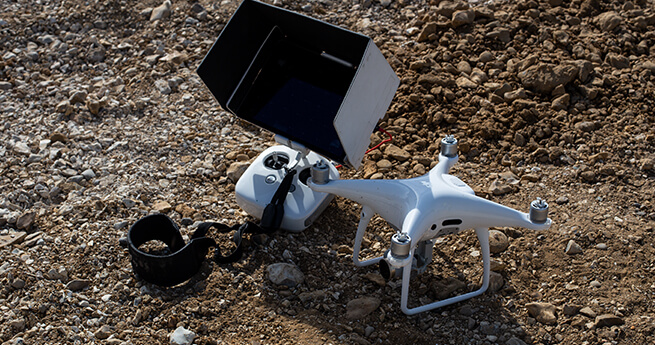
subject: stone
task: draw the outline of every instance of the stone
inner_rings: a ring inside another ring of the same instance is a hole
[[[301,302],[306,303],[310,301],[320,301],[324,300],[326,296],[327,296],[325,291],[323,290],[314,290],[316,291],[307,292],[303,292],[298,295],[298,299],[302,300],[301,301]]]
[[[387,170],[391,169],[393,165],[392,164],[389,160],[385,159],[382,159],[377,162],[376,163],[377,168],[381,170]]]
[[[89,94],[85,91],[83,90],[79,90],[72,93],[68,100],[69,104],[74,105],[78,103],[80,103],[84,104],[88,95]]]
[[[623,55],[612,53],[608,53],[605,59],[605,63],[606,63],[615,68],[620,69],[627,69],[631,67],[629,58]]]
[[[494,55],[494,54],[489,51],[485,51],[479,55],[478,60],[483,63],[493,61],[496,59]]]
[[[291,264],[285,263],[276,263],[270,265],[267,267],[268,277],[270,281],[277,285],[285,285],[290,287],[294,287],[304,282],[304,275],[297,266]]]
[[[8,90],[12,88],[13,87],[12,83],[5,81],[0,81],[0,90]]]
[[[348,302],[346,306],[346,313],[345,317],[349,320],[357,320],[362,318],[368,315],[379,307],[381,302],[378,298],[372,297],[364,297],[355,299]]]
[[[66,115],[70,115],[72,112],[73,108],[67,99],[57,104],[56,108],[55,106],[55,111],[59,113],[62,113]]]
[[[582,248],[573,240],[569,240],[566,246],[565,253],[569,255],[573,255],[582,253]]]
[[[192,344],[197,335],[193,332],[181,326],[177,327],[169,336],[169,343],[176,345],[188,345]]]
[[[99,113],[100,109],[106,105],[106,99],[102,98],[104,99],[98,100],[97,98],[93,97],[89,97],[86,102],[87,109],[94,115],[96,115]]]
[[[590,132],[596,129],[596,125],[595,122],[587,121],[583,121],[575,124],[574,127],[578,130],[582,131],[583,132]]]
[[[466,10],[464,11],[455,11],[452,16],[451,22],[454,28],[455,27],[456,28],[465,25],[473,23],[473,22],[475,18],[475,12],[472,10]]]
[[[580,314],[581,314],[590,318],[594,318],[598,315],[589,307],[584,307],[579,310]]]
[[[527,98],[527,95],[524,88],[519,88],[519,89],[512,91],[504,93],[503,97],[506,102],[510,103],[517,99],[523,99]]]
[[[384,278],[380,274],[376,273],[368,273],[363,276],[363,277],[368,280],[382,287],[386,285],[386,282]]]
[[[496,230],[489,230],[489,241],[490,249],[491,253],[495,254],[500,253],[506,250],[509,245],[509,241],[507,236],[502,231]]]
[[[640,160],[640,169],[644,171],[647,171],[654,170],[655,164],[655,160],[650,158],[644,158]]]
[[[19,230],[30,230],[36,218],[36,212],[29,211],[31,212],[26,212],[24,213],[17,219],[16,224],[16,228]]]
[[[204,11],[205,11],[205,9],[201,4],[197,3],[193,4],[190,10],[194,13],[200,13]]]
[[[596,177],[596,175],[594,171],[589,170],[580,173],[580,177],[583,178],[581,179],[587,182],[594,182]]]
[[[578,68],[572,65],[556,65],[543,63],[539,63],[528,68],[523,71],[519,72],[518,76],[524,87],[543,94],[550,94],[558,85],[565,85],[576,79],[578,72]]]
[[[82,290],[86,288],[90,285],[91,281],[84,279],[74,279],[72,280],[66,284],[66,289],[76,292]]]
[[[167,80],[160,79],[156,81],[155,82],[155,86],[160,93],[166,95],[172,93],[172,90]]]
[[[188,60],[188,56],[186,54],[176,51],[172,53],[170,53],[161,58],[160,61],[165,62],[169,62],[175,65],[178,65],[183,63],[187,61]]]
[[[96,176],[95,172],[91,169],[87,169],[80,174],[87,180],[91,180],[91,179],[96,177]]]
[[[90,49],[88,55],[88,60],[91,62],[96,63],[104,61],[106,52],[104,47],[101,44]]]
[[[16,232],[10,233],[6,235],[0,235],[0,248],[6,247],[9,246],[16,244],[20,244],[26,237],[27,233],[23,231],[19,231],[21,232]]]
[[[385,150],[385,155],[386,155],[401,162],[408,160],[411,156],[408,152],[392,144],[393,145],[388,145]]]
[[[594,280],[590,282],[590,287],[595,288],[599,288],[603,285],[599,282],[600,281]]]
[[[558,197],[555,201],[558,205],[562,205],[567,203],[569,202],[569,198],[565,196],[560,196],[562,197]]]
[[[58,142],[65,143],[69,140],[68,139],[64,134],[58,132],[54,132],[50,137],[51,142],[53,143]]]
[[[493,272],[490,272],[490,279],[489,286],[487,292],[492,293],[498,292],[504,285],[504,280],[503,276],[499,273],[495,272],[491,271]]]
[[[14,146],[13,151],[16,153],[25,155],[29,155],[31,154],[31,150],[27,144],[22,142],[17,142]]]
[[[436,33],[438,28],[438,24],[435,22],[431,22],[426,24],[425,25],[419,34],[418,38],[417,39],[418,42],[423,42],[428,40],[430,36]]]
[[[17,319],[14,319],[9,321],[9,326],[18,331],[23,331],[25,328],[25,319],[21,318]]]
[[[469,305],[464,305],[458,309],[459,314],[466,316],[470,316],[474,314],[476,310]]]
[[[577,315],[581,309],[580,306],[570,305],[564,305],[562,309],[562,313],[566,316],[570,316],[569,317]]]
[[[367,326],[365,329],[365,333],[364,336],[368,338],[369,337],[372,335],[375,330],[375,328],[371,326]]]
[[[596,328],[604,327],[619,326],[624,324],[624,320],[620,317],[616,316],[612,314],[604,314],[596,317],[595,320],[594,324]]]
[[[511,337],[506,343],[506,345],[527,345],[524,341],[516,337]]]
[[[471,73],[472,69],[470,65],[467,61],[461,60],[457,65],[457,70],[458,72],[467,74]]]
[[[549,303],[536,302],[525,305],[530,315],[536,319],[540,323],[548,325],[553,325],[557,323],[556,308],[555,306]]]
[[[488,77],[486,73],[480,69],[476,67],[477,68],[473,68],[471,73],[470,76],[471,81],[477,85],[480,85],[484,83],[488,80]]]
[[[458,78],[457,78],[455,82],[458,87],[463,88],[477,88],[478,84],[466,77],[462,76]]]
[[[595,20],[598,25],[600,29],[607,32],[612,31],[618,27],[622,22],[622,18],[618,13],[613,11],[608,11],[610,12],[605,12],[597,16]]]
[[[551,109],[558,111],[561,110],[565,110],[568,106],[571,98],[569,94],[567,93],[566,93],[554,99],[551,104]]]
[[[161,20],[159,19],[168,18],[171,14],[171,3],[169,0],[165,0],[160,6],[153,8],[153,9],[150,16],[150,21]]]
[[[226,172],[226,176],[234,183],[238,181],[248,168],[250,164],[246,162],[236,162],[231,164],[228,168]]]
[[[489,191],[491,193],[494,195],[503,195],[509,193],[513,191],[513,189],[510,185],[506,184],[497,178],[496,180],[494,180],[490,186]]]
[[[166,201],[160,201],[153,204],[152,209],[158,212],[163,213],[167,213],[171,211],[172,210],[172,206]]]
[[[23,279],[17,278],[11,283],[11,286],[15,289],[21,289],[25,287],[26,283]]]
[[[436,295],[439,300],[447,298],[454,292],[460,289],[464,289],[466,287],[466,283],[457,279],[453,277],[449,277],[439,281],[434,282],[432,286],[432,290]]]
[[[112,333],[111,327],[107,325],[103,325],[102,327],[97,330],[94,334],[97,339],[106,339],[110,337]]]
[[[186,204],[179,204],[175,207],[175,211],[179,213],[184,217],[188,217],[193,216],[196,212],[196,210],[190,206]]]

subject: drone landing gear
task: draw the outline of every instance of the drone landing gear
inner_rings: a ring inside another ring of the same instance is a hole
[[[374,213],[370,207],[364,205],[362,208],[361,216],[356,235],[353,250],[353,261],[356,266],[360,267],[372,265],[378,263],[380,266],[380,273],[386,279],[398,278],[402,277],[401,298],[401,309],[406,314],[411,315],[439,308],[465,300],[482,294],[488,289],[490,280],[490,259],[489,234],[488,228],[476,228],[475,231],[480,243],[481,251],[483,262],[483,279],[482,286],[477,290],[420,306],[412,308],[408,308],[409,289],[410,279],[413,274],[420,274],[424,272],[431,261],[434,243],[434,239],[420,242],[415,249],[411,250],[407,256],[403,261],[402,267],[396,268],[389,264],[389,260],[398,260],[389,250],[385,255],[365,260],[360,260],[359,256],[362,242],[368,224]]]
[[[411,270],[403,270],[402,278],[401,299],[401,309],[406,314],[411,315],[443,307],[455,303],[483,294],[488,289],[490,278],[490,259],[489,236],[488,228],[477,228],[475,231],[480,243],[483,262],[483,283],[480,289],[470,292],[413,308],[408,308],[409,287],[411,272]],[[412,255],[414,254],[412,250]]]

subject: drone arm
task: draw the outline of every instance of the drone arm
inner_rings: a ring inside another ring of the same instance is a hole
[[[307,184],[313,191],[334,194],[349,199],[357,203],[370,207],[373,213],[377,213],[394,226],[400,228],[407,212],[407,205],[411,205],[415,203],[416,197],[415,193],[409,188],[396,180],[331,180],[323,184],[318,184],[309,179]]]
[[[474,195],[461,195],[451,199],[443,206],[448,209],[443,212],[453,215],[458,214],[463,221],[462,228],[495,227],[522,227],[535,230],[547,230],[553,222],[549,219],[542,223],[532,221],[529,214],[514,209],[494,202]]]

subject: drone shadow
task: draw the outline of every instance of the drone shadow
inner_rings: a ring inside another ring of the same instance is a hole
[[[512,272],[501,272],[506,282],[502,288],[456,304],[411,316],[405,315],[400,309],[400,280],[385,282],[379,274],[377,265],[357,268],[352,261],[352,249],[359,213],[357,204],[342,199],[332,203],[314,225],[299,234],[280,231],[269,237],[246,240],[247,251],[240,262],[220,266],[207,260],[199,273],[186,283],[175,287],[162,289],[149,285],[152,295],[162,299],[172,309],[182,304],[197,314],[198,322],[216,323],[215,319],[221,320],[240,319],[244,315],[256,315],[262,321],[249,325],[254,331],[247,335],[236,336],[241,325],[237,323],[216,327],[210,337],[231,343],[344,344],[431,344],[440,343],[463,344],[492,342],[505,343],[515,337],[530,344],[532,337],[515,317],[517,292],[510,284]],[[433,247],[433,261],[425,272],[411,278],[409,306],[413,307],[477,289],[482,271],[481,258],[471,254],[480,247],[474,232],[466,231],[458,235],[451,235]],[[380,218],[372,220],[366,235],[362,252],[365,257],[382,255],[394,230]],[[269,265],[282,262],[293,264],[304,274],[304,281],[296,286],[276,285],[270,281],[266,269]],[[173,327],[180,319],[171,315],[166,322]]]
[[[516,290],[508,282],[497,290],[453,305],[412,316],[405,315],[400,309],[400,280],[385,282],[378,272],[378,265],[357,268],[352,261],[352,250],[359,213],[357,205],[345,199],[331,205],[313,226],[298,234],[277,233],[268,245],[269,252],[275,259],[297,265],[305,275],[305,282],[295,287],[276,286],[266,279],[264,284],[272,293],[263,295],[260,303],[281,316],[301,323],[311,330],[319,330],[313,343],[377,343],[424,344],[447,343],[462,344],[492,342],[504,343],[515,337],[530,344],[532,337],[514,316],[517,312],[515,304]],[[474,231],[467,231],[458,235],[452,235],[445,242],[435,246],[432,261],[425,273],[411,278],[409,307],[413,307],[478,289],[482,272],[481,258],[470,254],[480,249]],[[371,221],[365,237],[361,259],[382,255],[388,246],[388,241],[395,230],[381,222]],[[371,301],[376,308],[360,317],[352,317],[357,311],[352,301]],[[511,279],[511,274],[502,272],[503,280]],[[263,259],[262,265],[273,263]],[[252,259],[259,261],[256,253]]]

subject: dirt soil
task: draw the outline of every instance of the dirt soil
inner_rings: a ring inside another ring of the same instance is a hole
[[[375,267],[355,268],[351,251],[361,206],[338,197],[312,226],[300,233],[280,232],[247,240],[248,254],[237,264],[220,265],[207,260],[200,273],[179,287],[161,288],[134,277],[128,252],[119,241],[138,218],[161,211],[179,223],[185,236],[191,234],[200,221],[213,220],[234,224],[251,218],[236,205],[233,185],[243,167],[273,143],[271,134],[239,120],[220,108],[194,71],[238,5],[238,1],[172,0],[170,6],[154,0],[53,0],[0,2],[0,344],[169,344],[174,330],[193,332],[195,337],[173,339],[179,344],[236,344],[655,344],[655,152],[655,1],[556,0],[451,2],[435,0],[276,0],[274,4],[372,37],[402,82],[381,126],[393,134],[393,141],[366,155],[361,170],[341,169],[342,178],[408,178],[422,175],[438,162],[439,139],[451,133],[460,140],[460,161],[450,172],[471,186],[478,195],[525,212],[537,196],[550,203],[551,229],[539,232],[520,228],[495,228],[493,288],[481,296],[437,310],[409,317],[400,311],[400,282],[382,280]],[[410,307],[469,291],[479,287],[482,265],[476,233],[471,230],[438,239],[431,267],[412,281]],[[374,218],[364,241],[364,257],[386,251],[393,231],[381,218]],[[273,284],[266,268],[275,263],[293,264],[305,278],[293,287]],[[371,135],[372,146],[386,137],[381,132]]]

